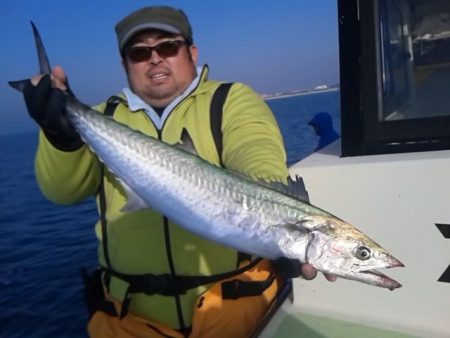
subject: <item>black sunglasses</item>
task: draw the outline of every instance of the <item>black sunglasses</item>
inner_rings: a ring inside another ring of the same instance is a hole
[[[159,56],[163,58],[172,57],[177,55],[179,50],[183,45],[187,44],[187,42],[182,40],[169,40],[160,43],[154,46],[133,46],[125,50],[125,55],[133,62],[141,62],[146,61],[150,59],[153,51],[155,51]]]

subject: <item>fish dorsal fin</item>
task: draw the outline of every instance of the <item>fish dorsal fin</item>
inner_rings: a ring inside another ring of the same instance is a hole
[[[183,129],[180,138],[180,143],[176,144],[177,147],[193,155],[198,156],[198,155],[191,137],[188,132],[184,127]]]
[[[300,176],[296,175],[294,180],[290,177],[288,177],[288,185],[287,187],[288,191],[287,193],[288,195],[305,202],[310,204],[309,197],[309,196],[305,186],[303,178]]]
[[[296,175],[294,180],[290,177],[287,178],[288,182],[288,185],[278,182],[272,182],[258,181],[258,183],[286,195],[306,203],[310,203],[308,193],[305,187],[305,185],[302,177]]]
[[[302,177],[297,175],[296,175],[293,180],[290,176],[287,178],[288,184],[286,185],[280,182],[270,182],[260,179],[255,181],[248,176],[244,174],[231,169],[224,169],[232,174],[253,182],[257,184],[268,188],[306,203],[310,204],[309,197]]]

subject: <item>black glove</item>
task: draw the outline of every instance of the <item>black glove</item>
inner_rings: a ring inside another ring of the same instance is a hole
[[[24,88],[23,93],[26,105],[30,116],[37,122],[52,145],[58,149],[64,151],[74,151],[80,148],[83,144],[80,137],[66,115],[66,105],[67,95],[73,95],[67,83],[67,94],[61,90],[56,88],[52,88],[50,75],[45,75],[36,86],[29,82]]]
[[[294,278],[301,276],[301,264],[299,260],[295,259],[290,259],[285,257],[281,257],[279,258],[271,261],[272,266],[274,270],[275,274],[285,279]]]

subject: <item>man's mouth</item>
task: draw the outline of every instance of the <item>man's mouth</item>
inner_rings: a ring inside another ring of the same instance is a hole
[[[168,76],[168,74],[164,73],[158,73],[150,75],[150,79],[154,80],[155,79],[159,79],[164,78]]]

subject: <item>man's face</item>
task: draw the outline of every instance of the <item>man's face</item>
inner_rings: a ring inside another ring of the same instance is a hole
[[[185,41],[184,37],[180,35],[174,35],[164,32],[156,30],[150,30],[137,34],[125,49],[125,54],[123,62],[127,75],[130,88],[141,98],[147,103],[154,107],[165,107],[183,92],[190,84],[196,76],[196,69],[198,58],[198,53],[197,49],[194,45],[188,46],[187,44],[176,41]],[[138,51],[139,47],[152,47],[171,40],[174,41],[172,48],[178,49],[178,52],[171,56],[159,55],[154,49],[149,53],[148,58],[133,59],[133,48],[136,56],[136,54],[145,54],[145,48]]]

